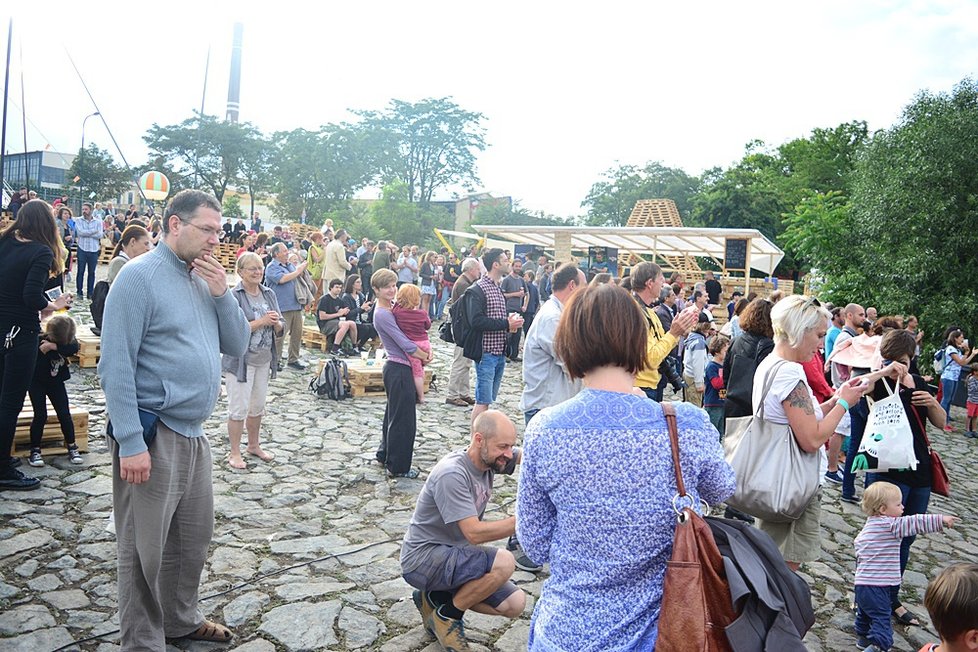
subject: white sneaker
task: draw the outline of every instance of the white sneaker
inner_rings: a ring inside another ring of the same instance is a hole
[[[28,464],[33,467],[43,467],[45,464],[41,455],[40,449],[32,449],[29,456],[28,460]]]

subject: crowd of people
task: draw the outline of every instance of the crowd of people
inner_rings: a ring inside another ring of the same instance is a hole
[[[676,521],[674,464],[680,464],[692,511],[730,501],[726,516],[751,522],[776,546],[789,573],[821,556],[823,483],[841,484],[841,501],[860,504],[868,520],[852,544],[856,552],[854,633],[860,650],[889,650],[893,623],[920,624],[920,617],[900,603],[900,586],[916,536],[955,526],[957,516],[928,514],[930,496],[941,481],[925,424],[947,430],[961,373],[968,373],[968,437],[978,416],[978,372],[962,328],[949,328],[943,337],[940,399],[919,367],[921,337],[916,319],[877,315],[856,302],[836,308],[802,295],[730,296],[722,329],[713,313],[723,310],[723,285],[711,274],[691,288],[650,261],[634,265],[623,279],[599,272],[589,280],[575,262],[525,261],[500,248],[455,253],[353,238],[330,224],[297,242],[281,229],[256,234],[223,220],[214,197],[191,189],[175,195],[155,229],[129,215],[116,243],[100,325],[103,343],[98,375],[106,398],[118,559],[121,647],[163,650],[167,638],[231,641],[231,630],[202,616],[197,589],[213,531],[213,461],[202,423],[211,416],[223,383],[227,391],[231,468],[248,468],[242,452],[267,464],[275,458],[259,441],[269,382],[286,365],[300,371],[299,340],[306,313],[312,313],[335,354],[361,350],[376,337],[388,357],[382,373],[387,399],[375,458],[392,478],[419,478],[424,471],[413,466],[418,404],[424,401],[423,368],[435,355],[429,336],[434,323],[450,320],[438,333],[454,345],[446,403],[470,409],[468,447],[446,454],[427,474],[400,550],[401,569],[425,626],[449,650],[466,650],[465,611],[516,618],[529,602],[512,579],[515,569],[550,572],[532,609],[530,650],[654,649]],[[80,219],[37,199],[25,201],[0,237],[0,490],[32,490],[40,483],[19,470],[9,454],[18,415],[29,393],[38,423],[47,396],[58,414],[71,463],[83,461],[65,422],[67,358],[78,350],[65,271],[71,239],[79,261],[76,297],[97,295],[84,240],[105,235],[100,206],[84,206]],[[737,477],[733,441],[742,440],[744,417],[782,429],[816,481],[793,490],[798,509],[790,518],[774,518],[750,496],[762,484],[786,480],[787,467],[768,477]],[[929,587],[924,603],[941,639],[940,652],[978,649],[978,564],[955,564],[944,569]],[[855,464],[875,403],[896,395],[908,419],[915,467],[870,470]],[[496,474],[512,474],[520,467],[515,517],[485,519]],[[496,405],[505,370],[522,375],[523,447],[513,420]],[[232,288],[214,249],[236,238],[242,243],[234,268],[240,281]],[[679,450],[673,456],[663,404],[671,385]],[[784,630],[782,619],[777,639],[800,643],[806,631]],[[861,499],[855,485],[860,470],[865,472]]]

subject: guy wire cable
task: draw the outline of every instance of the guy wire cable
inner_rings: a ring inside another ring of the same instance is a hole
[[[126,168],[133,180],[141,197],[149,204],[149,201],[140,187],[131,167],[126,159],[124,154],[108,124],[104,113],[102,113],[68,50],[67,46],[64,46],[65,52],[79,79],[84,89],[88,95],[105,128],[123,161]]]

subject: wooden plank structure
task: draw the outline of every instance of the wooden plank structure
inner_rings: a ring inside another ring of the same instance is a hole
[[[228,273],[235,273],[236,253],[239,245],[232,243],[219,243],[212,253],[222,265]]]
[[[356,398],[361,397],[381,397],[386,395],[382,377],[383,363],[369,365],[361,359],[345,359],[349,372],[352,396]],[[429,367],[424,370],[424,390],[426,394],[429,390],[433,374]],[[321,373],[326,363],[326,359],[321,359],[317,368],[317,376]]]
[[[324,335],[319,330],[317,326],[309,325],[303,325],[302,332],[301,343],[310,348],[318,348],[325,353],[328,349],[328,344]]]
[[[47,417],[42,436],[41,446],[43,454],[65,454],[67,451],[59,422],[52,406],[48,401],[47,406]],[[12,456],[26,457],[30,451],[30,425],[33,418],[33,407],[28,398],[18,417],[11,453]],[[80,451],[85,452],[89,451],[88,440],[89,413],[85,410],[73,406],[69,406],[70,413],[74,424],[76,443]]]
[[[75,362],[82,368],[93,368],[97,367],[100,356],[100,336],[94,335],[88,326],[79,325],[77,331],[76,338],[79,343],[79,351],[77,355],[69,357],[69,362]]]
[[[646,199],[637,201],[627,221],[626,226],[631,227],[663,227],[680,228],[684,226],[677,207],[674,201],[670,199]],[[685,273],[701,271],[699,266],[694,257],[689,255],[681,256],[654,255],[666,263],[665,268]],[[634,253],[629,257],[628,266],[634,265],[643,260]]]
[[[98,264],[103,265],[108,265],[111,260],[115,245],[107,238],[103,238],[101,242],[101,249]]]

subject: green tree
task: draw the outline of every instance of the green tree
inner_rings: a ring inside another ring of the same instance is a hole
[[[181,177],[193,177],[195,185],[207,187],[221,202],[227,188],[238,181],[241,170],[242,159],[250,153],[250,140],[256,137],[257,129],[246,123],[235,123],[220,121],[216,117],[198,114],[176,125],[161,126],[154,123],[144,137],[152,157],[163,157]]]
[[[346,209],[349,201],[357,191],[369,185],[375,178],[372,156],[367,153],[368,136],[360,130],[341,125],[327,125],[317,132],[301,129],[276,133],[273,137],[273,147],[270,154],[269,173],[271,177],[271,186],[277,194],[274,212],[279,219],[295,219],[305,210],[310,224],[322,224],[329,213]]]
[[[433,232],[434,228],[451,228],[454,216],[446,209],[436,206],[424,206],[410,201],[406,184],[398,181],[384,186],[381,200],[371,203],[368,210],[369,220],[377,237],[394,241],[397,245],[416,244],[423,246],[435,246],[437,242]],[[356,233],[357,238],[364,234]]]
[[[134,181],[123,167],[116,164],[110,153],[97,147],[95,143],[90,143],[84,150],[80,150],[66,173],[66,191],[74,187],[85,200],[91,199],[99,201],[114,201],[117,197],[130,188]]]
[[[885,312],[918,311],[925,331],[937,335],[949,324],[965,326],[974,333],[978,303],[978,259],[975,255],[975,227],[978,223],[978,91],[978,83],[967,78],[948,93],[921,92],[905,110],[895,126],[876,133],[856,166],[851,208],[856,226],[840,254],[851,261],[849,274],[862,277],[858,293],[849,297],[871,302]]]
[[[381,111],[355,111],[362,118],[359,129],[366,139],[376,167],[384,184],[399,180],[405,184],[408,202],[430,203],[435,191],[459,185],[469,189],[479,182],[476,172],[476,155],[486,148],[485,131],[481,124],[484,117],[481,113],[467,111],[447,98],[428,98],[415,103],[392,100],[387,108]]]
[[[239,195],[235,194],[228,194],[224,199],[222,206],[222,216],[225,218],[230,218],[234,219],[243,218],[244,216],[241,205]]]
[[[602,180],[594,184],[580,206],[587,208],[586,224],[600,226],[624,226],[637,200],[662,198],[674,200],[682,217],[689,217],[692,199],[700,187],[700,180],[689,175],[681,169],[667,167],[658,162],[649,162],[643,169],[633,165],[620,165],[604,172]]]

